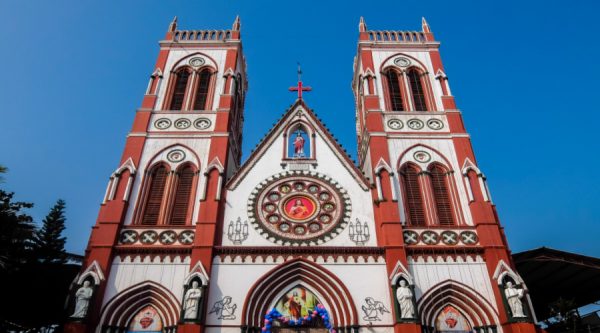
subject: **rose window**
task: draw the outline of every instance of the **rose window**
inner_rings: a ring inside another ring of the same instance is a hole
[[[301,244],[310,245],[323,243],[341,232],[350,218],[351,203],[347,194],[337,183],[326,176],[315,173],[290,172],[277,175],[261,183],[249,198],[249,212],[250,220],[257,229],[261,233],[272,241],[282,244]]]

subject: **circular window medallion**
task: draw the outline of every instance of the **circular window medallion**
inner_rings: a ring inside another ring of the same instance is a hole
[[[397,57],[399,58],[394,59],[394,63],[398,66],[402,67],[406,67],[410,65],[411,63],[411,61],[407,58],[401,57]]]
[[[194,240],[194,232],[189,230],[187,230],[180,233],[178,238],[180,243],[185,245],[192,244]]]
[[[418,151],[413,154],[414,159],[419,162],[424,163],[428,162],[432,159],[431,158],[430,154],[424,151]]]
[[[167,154],[167,159],[171,162],[178,162],[182,161],[185,157],[186,156],[184,152],[182,150],[176,149],[174,150],[173,150]]]
[[[197,129],[204,130],[210,127],[212,123],[211,122],[209,119],[203,118],[198,118],[194,123],[194,125]]]
[[[177,239],[177,235],[174,231],[170,230],[166,230],[168,231],[164,231],[159,234],[159,240],[161,244],[169,245],[175,243],[175,242]]]
[[[407,121],[407,126],[412,129],[415,130],[419,130],[423,128],[424,127],[424,123],[421,120],[417,119],[411,119]]]
[[[122,232],[120,236],[120,242],[123,244],[131,244],[135,243],[138,239],[138,234],[136,231],[132,230],[127,230],[123,232]]]
[[[165,118],[161,118],[157,120],[154,123],[155,128],[162,130],[169,128],[171,126],[171,122],[169,119]]]
[[[439,237],[437,233],[427,230],[429,231],[426,231],[421,234],[421,238],[423,242],[424,243],[428,245],[434,245],[439,243]]]
[[[444,126],[442,121],[438,119],[430,119],[427,121],[427,125],[430,129],[437,130],[441,130]]]
[[[154,244],[158,239],[158,235],[155,231],[151,230],[147,230],[149,231],[145,231],[140,234],[140,242],[144,244]]]
[[[458,242],[458,235],[456,232],[452,231],[443,231],[441,234],[442,242],[447,245],[456,245]]]
[[[403,124],[401,120],[396,119],[392,119],[387,122],[389,128],[394,130],[398,130],[402,128],[403,128]]]
[[[265,237],[274,242],[281,244],[311,245],[320,244],[334,237],[341,232],[350,219],[351,205],[349,197],[344,189],[329,177],[313,172],[294,171],[281,173],[263,181],[249,197],[248,206],[250,220],[255,228]]]
[[[463,244],[470,245],[476,244],[478,242],[478,238],[476,233],[472,231],[464,231],[460,233],[460,240],[461,240]]]
[[[189,64],[193,67],[199,67],[205,64],[205,62],[204,58],[199,57],[195,57],[189,60]]]
[[[191,121],[187,119],[183,118],[179,118],[181,119],[177,119],[174,123],[174,127],[178,129],[186,129],[190,127],[191,125]]]
[[[404,231],[403,236],[404,234],[404,240],[405,244],[409,245],[413,245],[417,244],[419,240],[419,236],[417,232],[408,230],[409,231]]]

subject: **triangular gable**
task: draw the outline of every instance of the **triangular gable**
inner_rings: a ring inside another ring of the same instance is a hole
[[[343,166],[348,170],[363,190],[367,191],[370,187],[368,181],[363,175],[344,150],[336,141],[334,137],[324,125],[316,116],[312,110],[307,107],[303,100],[297,100],[284,114],[261,140],[256,148],[233,176],[228,180],[227,187],[230,191],[236,188],[246,175],[270,147],[278,137],[290,123],[294,121],[300,111],[305,118],[323,137],[326,144],[334,153],[340,161]]]

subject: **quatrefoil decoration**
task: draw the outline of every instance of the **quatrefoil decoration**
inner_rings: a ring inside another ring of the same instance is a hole
[[[177,239],[177,235],[174,231],[170,230],[169,230],[162,232],[159,236],[159,240],[161,244],[168,245],[174,244]]]
[[[159,129],[160,130],[164,130],[170,127],[171,126],[171,122],[169,119],[165,118],[161,118],[157,120],[154,123],[155,128]]]
[[[478,242],[478,238],[475,232],[469,231],[464,231],[460,233],[460,238],[463,244],[470,245],[476,244]]]
[[[120,236],[120,242],[123,244],[131,244],[135,243],[138,239],[138,235],[136,231],[132,230],[127,230],[123,232],[122,232]]]
[[[158,235],[155,231],[149,230],[150,231],[145,231],[140,234],[140,242],[147,245],[149,244],[153,244],[157,241],[158,237]]]
[[[404,231],[403,235],[405,244],[410,245],[414,245],[418,243],[419,237],[417,232],[411,231]]]
[[[179,236],[179,241],[181,244],[188,245],[193,243],[194,239],[194,232],[189,230],[188,230],[181,232]]]
[[[421,236],[423,243],[427,244],[428,245],[434,245],[439,243],[439,235],[436,233],[432,231],[426,231],[422,233]]]
[[[458,235],[456,232],[450,231],[443,231],[441,234],[442,242],[447,245],[456,245],[458,242]]]

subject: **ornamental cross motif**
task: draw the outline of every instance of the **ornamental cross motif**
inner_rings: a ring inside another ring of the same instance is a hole
[[[302,83],[301,77],[302,73],[301,68],[299,62],[298,64],[298,71],[297,69],[298,77],[298,82],[296,87],[291,87],[290,86],[289,91],[297,91],[299,101],[300,100],[302,100],[302,92],[304,91],[309,92],[307,91],[312,91],[312,88],[309,86],[304,87]]]

